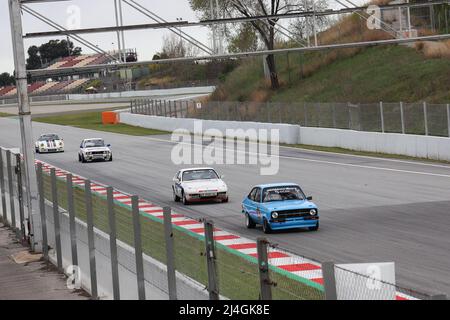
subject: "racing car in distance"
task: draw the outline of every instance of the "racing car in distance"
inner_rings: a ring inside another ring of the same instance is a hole
[[[228,190],[227,186],[223,180],[223,176],[219,176],[213,168],[191,168],[189,169],[185,169],[178,171],[173,179],[173,183],[172,187],[173,191],[173,197],[175,202],[179,202],[180,200],[186,205],[192,202],[210,201],[214,200],[224,202],[228,202]]]
[[[100,160],[107,161],[112,161],[113,157],[111,149],[110,150],[111,145],[109,144],[106,145],[103,139],[99,138],[92,138],[90,139],[85,139],[81,142],[79,151],[78,156],[78,160],[84,163],[90,161]]]
[[[279,183],[277,184],[268,184],[255,186],[250,192],[248,196],[242,201],[242,212],[245,216],[247,228],[254,228],[258,224],[262,225],[264,233],[269,233],[273,230],[278,230],[298,228],[307,228],[311,231],[317,231],[319,227],[318,207],[312,202],[312,197],[306,197],[299,185],[292,183]]]
[[[64,152],[64,141],[56,134],[42,134],[38,139],[35,144],[35,149],[36,153],[41,153],[60,152]]]

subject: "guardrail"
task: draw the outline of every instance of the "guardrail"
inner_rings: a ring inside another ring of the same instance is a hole
[[[37,175],[39,190],[39,209],[42,221],[43,247],[44,259],[55,264],[60,272],[65,272],[75,283],[79,283],[93,298],[138,299],[167,297],[171,299],[263,299],[304,300],[339,299],[389,298],[396,299],[431,299],[430,295],[405,288],[337,266],[330,271],[329,265],[284,250],[262,238],[255,241],[236,235],[214,226],[214,222],[208,219],[197,220],[172,211],[170,207],[162,208],[153,203],[55,167],[37,160]],[[19,239],[26,243],[29,233],[23,194],[27,191],[22,182],[22,155],[0,148],[0,166],[1,220],[16,232]],[[351,286],[352,296],[337,295],[342,286]],[[97,269],[109,271],[97,273]],[[369,279],[372,286],[365,285]]]

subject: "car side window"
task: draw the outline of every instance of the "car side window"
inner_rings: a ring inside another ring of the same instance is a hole
[[[83,140],[80,145],[80,148],[83,148],[84,144]]]
[[[248,198],[249,199],[253,201],[254,201],[255,197],[255,195],[257,191],[258,188],[253,188],[255,189],[251,189],[253,190],[249,193]]]
[[[261,203],[261,189],[259,188],[258,187],[255,195],[254,200],[254,201],[259,203],[260,201]]]
[[[182,171],[178,172],[176,176],[179,181],[181,181],[181,172]]]

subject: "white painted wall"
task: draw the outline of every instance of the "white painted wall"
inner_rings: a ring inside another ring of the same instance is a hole
[[[388,133],[362,132],[358,131],[337,129],[302,127],[300,131],[300,139],[301,144],[313,145],[329,147],[338,147],[352,150],[402,155],[439,160],[450,161],[450,138],[406,134]]]
[[[353,150],[401,155],[438,160],[450,161],[450,138],[416,135],[389,133],[383,133],[367,132],[338,129],[303,127],[297,125],[248,122],[226,121],[203,120],[203,130],[214,128],[223,132],[227,129],[280,129],[280,142],[288,144],[300,144],[343,148]],[[194,122],[199,119],[191,119],[171,118],[131,114],[123,111],[120,115],[120,121],[127,124],[147,128],[169,131],[173,131],[177,129],[185,129],[192,133],[194,132]]]
[[[252,122],[228,121],[203,120],[202,125],[203,131],[210,129],[218,129],[226,136],[226,129],[245,129],[243,130],[252,129],[260,130],[258,129],[278,129],[280,134],[280,143],[294,144],[298,143],[298,139],[300,134],[300,126],[296,125],[282,124],[276,124]],[[122,112],[120,115],[120,122],[131,125],[147,128],[168,131],[173,131],[179,129],[185,129],[194,134],[194,124],[199,119],[168,118],[164,117],[133,114],[126,112]],[[245,139],[245,134],[243,134],[236,137],[240,139]]]

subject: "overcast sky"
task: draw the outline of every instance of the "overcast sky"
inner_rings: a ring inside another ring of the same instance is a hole
[[[70,15],[67,11],[72,4],[79,7],[81,13],[80,28],[107,26],[115,25],[113,0],[74,0],[63,3],[55,3],[27,5],[65,27],[71,22]],[[136,48],[139,55],[139,60],[150,60],[153,56],[162,46],[162,37],[170,31],[161,29],[126,32],[126,48]],[[198,20],[195,14],[190,8],[187,0],[138,0],[138,2],[170,22],[180,18],[190,21]],[[14,68],[11,43],[8,0],[0,0],[0,72],[12,72]],[[100,34],[83,35],[87,40],[98,45],[104,50],[112,50],[113,46],[117,46],[117,37],[115,33],[104,33]],[[149,18],[124,4],[124,24],[152,23]],[[24,33],[36,31],[53,30],[46,25],[27,13],[23,14]],[[189,28],[188,33],[206,44],[210,42],[207,28]],[[34,44],[40,44],[56,37],[50,38],[40,38],[25,40],[25,49]],[[83,53],[93,53],[88,49],[83,48]]]
[[[28,6],[68,29],[73,29],[70,25],[73,21],[71,11],[73,6],[79,7],[80,16],[78,28],[98,27],[111,26],[115,25],[114,10],[114,0],[73,0],[59,3],[39,3]],[[137,50],[139,60],[151,60],[154,54],[161,49],[163,42],[163,36],[171,32],[163,29],[147,30],[126,32],[126,47]],[[179,17],[186,21],[198,21],[196,15],[190,8],[188,0],[138,0],[136,1],[168,21],[175,21]],[[0,0],[0,72],[7,72],[12,73],[14,69],[12,53],[8,4],[8,0]],[[116,33],[82,35],[84,38],[97,45],[104,50],[108,51],[117,48],[117,38]],[[23,18],[24,33],[40,31],[49,31],[53,29],[25,12]],[[130,24],[151,23],[149,18],[124,4],[124,25]],[[184,30],[211,48],[208,28],[202,27],[193,27]],[[39,45],[57,37],[25,39],[25,49],[32,45]],[[329,5],[333,8],[341,7],[333,0],[329,0]],[[83,47],[83,53],[94,53],[76,42],[75,45]],[[354,0],[351,2],[361,5],[366,0]]]

